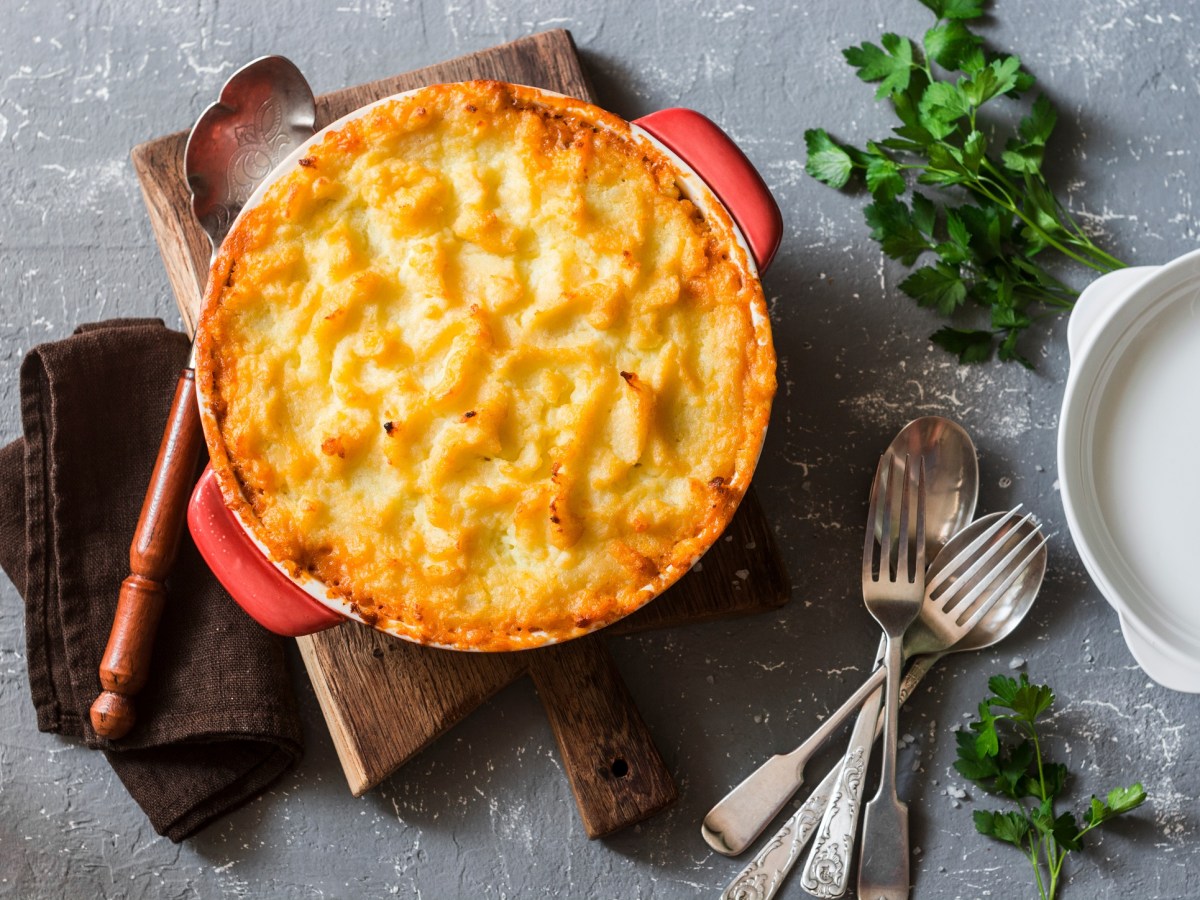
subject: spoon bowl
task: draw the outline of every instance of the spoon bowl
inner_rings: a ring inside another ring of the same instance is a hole
[[[315,132],[316,105],[310,86],[295,64],[282,56],[267,56],[254,60],[234,73],[222,88],[219,98],[202,113],[191,131],[184,153],[184,169],[192,197],[192,210],[216,251],[241,208],[270,171]]]
[[[918,457],[923,460],[926,480],[925,491],[925,521],[926,559],[933,559],[951,539],[971,522],[978,498],[979,476],[976,448],[968,433],[957,423],[940,416],[926,416],[912,420],[901,429],[887,449],[886,454],[899,461],[909,458],[916,461]]]

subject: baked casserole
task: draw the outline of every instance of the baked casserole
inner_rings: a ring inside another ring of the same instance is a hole
[[[197,368],[207,442],[225,501],[293,579],[316,579],[368,622],[415,641],[460,649],[504,650],[531,647],[592,631],[635,610],[677,580],[722,533],[748,486],[762,444],[775,386],[775,360],[763,290],[727,213],[716,201],[697,205],[683,195],[679,167],[621,120],[589,104],[506,83],[470,82],[430,87],[381,103],[318,140],[236,223],[216,258],[199,326]]]

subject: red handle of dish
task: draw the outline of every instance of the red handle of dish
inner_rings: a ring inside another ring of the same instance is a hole
[[[744,153],[715,123],[696,111],[684,108],[670,108],[653,113],[634,122],[684,160],[704,180],[731,215],[744,235],[760,272],[767,269],[781,242],[783,228],[782,215],[765,182]]]
[[[324,630],[346,621],[345,617],[323,605],[303,590],[267,560],[227,507],[211,467],[206,467],[192,494],[187,516],[188,526],[198,550],[218,579],[239,605],[253,618],[270,631],[285,636],[300,636]]]

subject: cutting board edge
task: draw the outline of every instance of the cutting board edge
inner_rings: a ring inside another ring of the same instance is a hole
[[[354,734],[334,699],[323,668],[317,658],[312,635],[296,637],[296,643],[331,737],[349,787],[353,796],[357,797],[369,790],[382,779],[372,782],[364,767],[362,754],[351,752],[355,745]]]

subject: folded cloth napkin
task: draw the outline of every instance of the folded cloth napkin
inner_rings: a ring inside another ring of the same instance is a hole
[[[149,682],[135,701],[139,720],[130,734],[115,743],[99,738],[90,726],[89,707],[101,689],[97,670],[109,634],[120,584],[129,573],[129,547],[161,438],[177,377],[188,356],[188,338],[155,320],[117,320],[82,327],[70,338],[34,348],[21,365],[20,390],[24,438],[0,449],[0,563],[25,600],[28,670],[39,730],[77,737],[104,751],[114,770],[159,833],[177,842],[258,794],[300,758],[302,732],[279,640],[253,623],[218,585],[186,535],[167,585],[167,600],[158,630]]]

